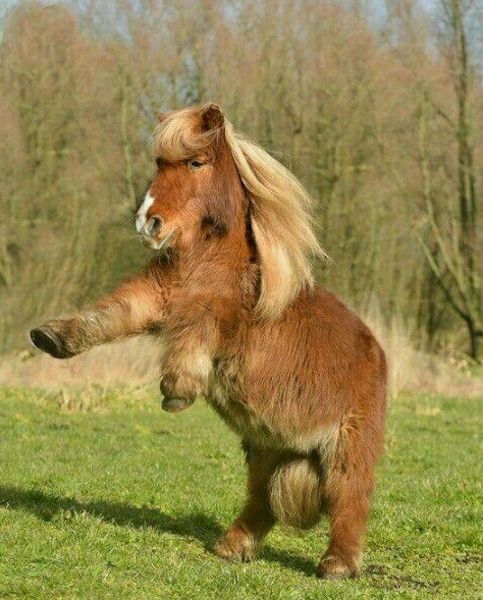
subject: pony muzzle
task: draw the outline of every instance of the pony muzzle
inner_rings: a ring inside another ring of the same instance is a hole
[[[161,230],[163,225],[163,221],[161,217],[157,215],[153,215],[147,222],[144,226],[144,234],[152,238],[157,238],[157,237]]]
[[[164,223],[163,219],[158,215],[154,215],[144,222],[137,222],[137,229],[144,244],[155,250],[160,250],[166,248],[173,236],[174,231],[162,236],[161,234]]]
[[[148,229],[151,220],[151,218],[141,232],[141,239],[144,245],[146,245],[152,249],[159,251],[168,249],[176,232],[175,229],[162,236],[160,234],[162,227],[159,223],[155,223]]]

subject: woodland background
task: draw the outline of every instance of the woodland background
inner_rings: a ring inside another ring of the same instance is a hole
[[[86,0],[51,4],[36,2],[3,3],[0,21],[0,353],[26,349],[28,326],[90,301],[139,268],[147,256],[133,232],[133,210],[153,170],[149,139],[156,111],[209,101],[220,102],[234,124],[292,169],[314,195],[319,238],[332,260],[317,267],[318,280],[383,328],[401,331],[415,349],[476,366],[483,333],[482,301],[483,91],[483,3],[478,0],[393,0],[381,1],[271,0]]]

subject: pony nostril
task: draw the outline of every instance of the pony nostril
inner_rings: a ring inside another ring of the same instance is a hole
[[[160,232],[162,225],[162,219],[158,216],[154,216],[150,218],[145,227],[146,231],[150,236],[154,237]]]

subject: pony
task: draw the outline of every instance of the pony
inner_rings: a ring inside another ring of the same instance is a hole
[[[166,410],[181,411],[201,396],[240,437],[246,456],[248,476],[247,496],[243,510],[215,545],[214,553],[227,560],[252,560],[263,539],[277,522],[300,528],[313,527],[324,513],[330,518],[330,542],[317,567],[317,575],[324,578],[356,577],[360,571],[364,533],[374,484],[374,466],[383,449],[387,372],[384,352],[366,325],[334,295],[314,283],[310,260],[324,254],[313,232],[310,197],[296,178],[265,151],[236,131],[217,104],[207,104],[160,114],[153,137],[156,171],[136,215],[136,229],[141,238],[155,252],[144,270],[98,301],[73,315],[50,320],[29,333],[35,346],[57,358],[68,358],[101,343],[142,333],[161,337],[165,348],[161,368],[161,390]]]

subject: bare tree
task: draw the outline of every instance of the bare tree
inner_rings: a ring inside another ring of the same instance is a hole
[[[431,246],[421,238],[424,253],[432,271],[449,304],[466,325],[469,339],[469,355],[479,361],[479,340],[483,335],[483,317],[481,299],[481,280],[478,265],[477,227],[479,203],[474,149],[472,139],[474,132],[469,111],[470,92],[473,81],[465,17],[470,13],[470,5],[458,0],[440,0],[443,13],[441,28],[454,91],[456,110],[455,118],[450,117],[439,107],[437,114],[444,117],[450,128],[455,141],[456,185],[454,191],[457,209],[452,211],[449,205],[447,211],[448,221],[446,229],[438,216],[428,153],[427,134],[427,125],[431,107],[427,91],[423,91],[420,108],[419,150],[426,214],[432,241]]]
[[[474,70],[478,54],[468,22],[475,12],[476,1],[440,0],[440,44],[433,43],[429,18],[419,0],[386,0],[386,27],[370,13],[371,3],[365,0],[266,0],[202,0],[83,0],[50,6],[38,0],[15,4],[1,23],[0,56],[0,138],[8,142],[0,146],[0,305],[0,344],[3,350],[22,344],[18,334],[40,312],[66,310],[111,286],[143,259],[131,230],[129,209],[144,189],[152,167],[149,139],[156,112],[196,102],[219,101],[237,128],[254,138],[296,173],[316,198],[318,231],[333,261],[317,272],[320,280],[358,308],[377,303],[384,319],[401,319],[423,345],[432,340],[432,349],[462,345],[469,334],[472,355],[477,357],[481,326],[479,263],[483,246],[479,225],[483,139],[477,132],[483,117],[483,87]],[[414,241],[414,228],[425,221],[418,230],[424,252]]]

